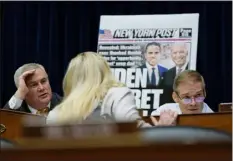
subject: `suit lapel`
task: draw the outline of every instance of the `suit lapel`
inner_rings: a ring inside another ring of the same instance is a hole
[[[162,71],[160,66],[158,65],[159,78],[157,79],[159,79],[158,86],[160,85],[161,81],[162,78],[163,80],[162,75]]]
[[[188,63],[185,68],[185,70],[188,70],[189,66],[189,63]]]
[[[51,111],[56,105],[56,98],[55,100],[53,93],[52,95],[52,99],[51,99],[49,111]]]
[[[144,68],[147,69],[147,85],[151,83],[149,77],[149,72],[146,66],[146,64],[144,64],[140,67],[143,74],[143,70]]]
[[[54,107],[60,103],[62,98],[58,95],[54,93],[52,95],[51,104],[50,102],[50,107],[49,111],[53,109]]]
[[[169,79],[174,80],[176,76],[176,68],[175,66],[172,70],[172,74],[170,75],[173,76]]]

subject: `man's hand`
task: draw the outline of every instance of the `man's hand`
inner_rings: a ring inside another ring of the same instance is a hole
[[[30,70],[23,73],[18,79],[18,88],[15,94],[15,97],[20,98],[18,99],[24,100],[26,95],[29,91],[29,90],[25,82],[25,78],[30,75],[34,74],[35,70],[35,69],[31,70]]]
[[[151,116],[151,119],[154,125],[157,126],[164,126],[175,125],[177,117],[178,114],[175,112],[171,110],[166,110],[168,111],[162,111],[160,114],[160,118],[158,122],[155,117]]]

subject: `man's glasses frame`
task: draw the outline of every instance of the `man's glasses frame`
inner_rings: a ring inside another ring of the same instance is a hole
[[[204,102],[205,96],[206,98],[205,90],[203,90],[203,96],[194,97],[194,96],[190,98],[181,98],[177,91],[175,91],[175,92],[181,101],[183,101],[184,104],[188,104],[192,103],[193,98],[195,102],[200,103]]]

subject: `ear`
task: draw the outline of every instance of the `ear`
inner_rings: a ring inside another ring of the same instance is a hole
[[[178,95],[174,92],[172,93],[172,97],[174,101],[174,102],[178,103],[178,99],[180,99],[176,96]]]
[[[204,95],[206,98],[206,90],[204,88]]]

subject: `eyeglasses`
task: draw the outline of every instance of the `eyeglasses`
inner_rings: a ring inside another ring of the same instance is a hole
[[[189,98],[181,98],[177,92],[175,92],[180,99],[181,100],[182,100],[184,104],[188,104],[192,103],[192,99],[196,100],[195,101],[195,102],[200,103],[202,103],[204,101],[205,97],[206,96],[201,96]]]

